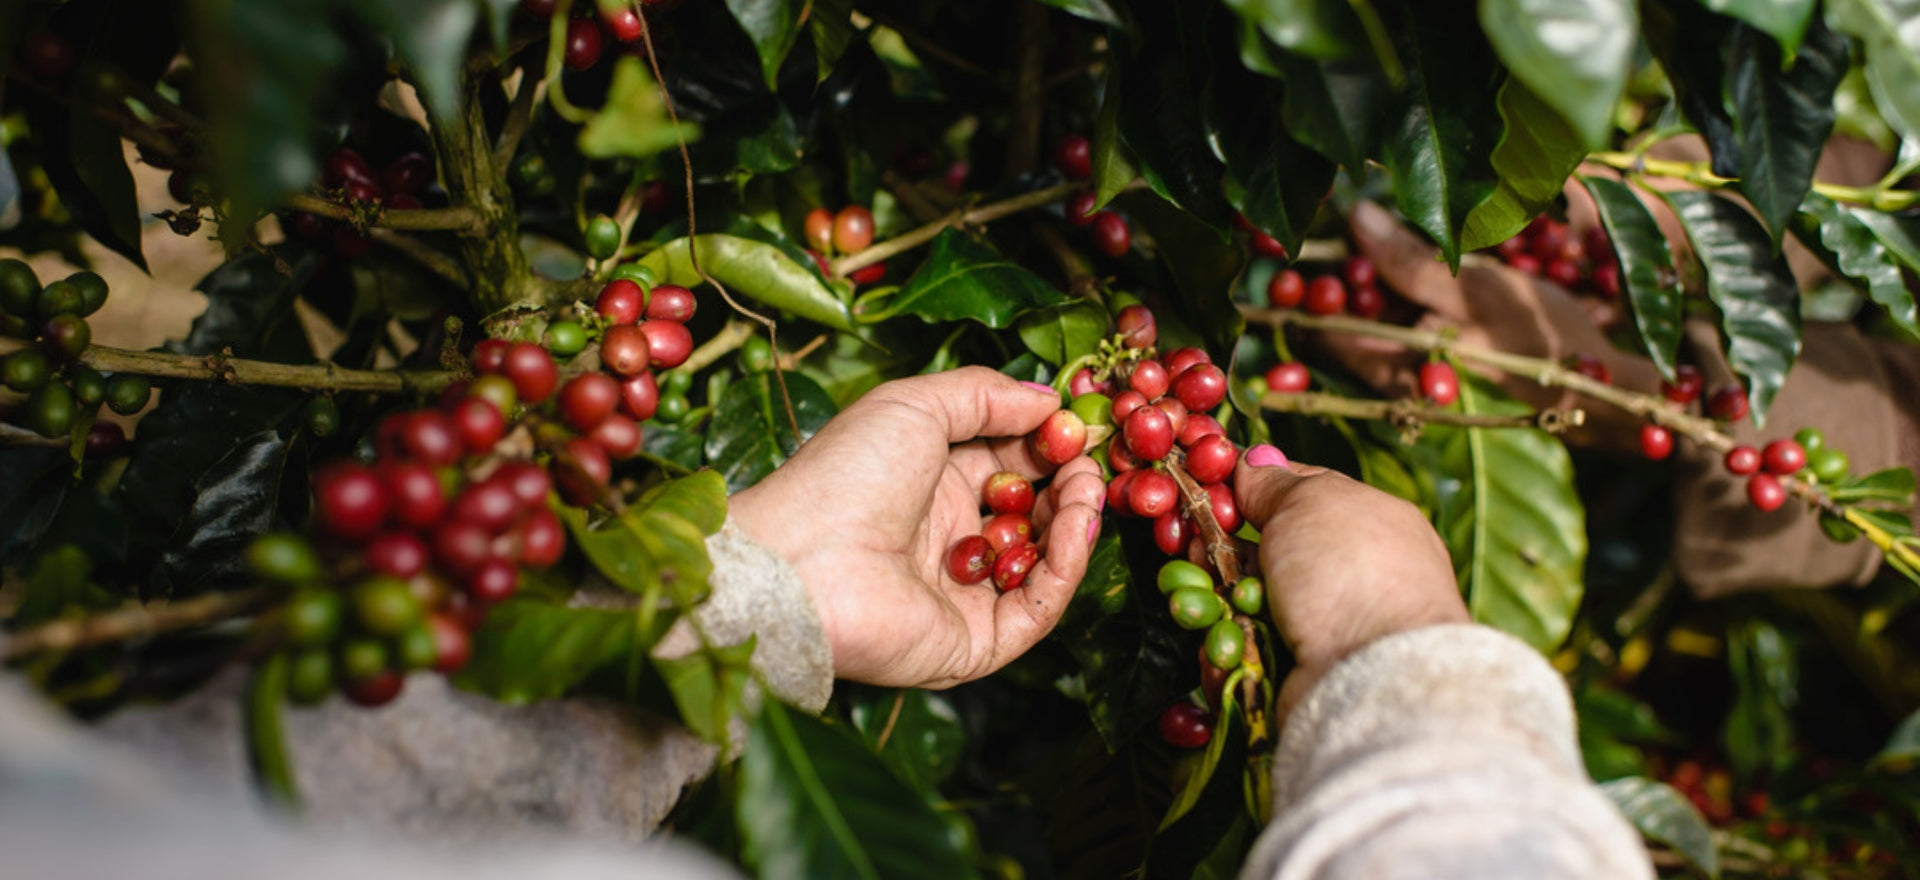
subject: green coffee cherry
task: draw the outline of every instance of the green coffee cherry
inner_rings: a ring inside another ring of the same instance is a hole
[[[1179,589],[1197,589],[1211,592],[1213,584],[1211,576],[1199,566],[1189,561],[1174,559],[1164,564],[1158,573],[1157,584],[1160,591],[1164,594],[1169,594]]]
[[[692,408],[684,394],[675,394],[670,396],[663,396],[657,406],[655,418],[666,423],[678,423],[686,417]]]
[[[1260,579],[1253,577],[1244,577],[1235,583],[1230,592],[1230,603],[1236,611],[1251,616],[1259,616],[1263,609],[1265,596],[1264,585]]]
[[[48,383],[31,394],[25,404],[25,426],[46,437],[60,437],[68,435],[71,430],[75,413],[75,405],[72,393],[66,385],[58,383]]]
[[[356,586],[351,597],[356,619],[367,632],[385,636],[398,636],[421,620],[422,610],[419,602],[403,580],[389,576],[375,576]]]
[[[643,292],[650,292],[651,288],[657,284],[657,277],[650,268],[637,262],[629,262],[616,267],[612,274],[612,278],[630,280],[642,287]]]
[[[386,645],[375,639],[360,637],[348,641],[340,648],[339,669],[342,678],[349,681],[358,681],[374,677],[387,670],[390,656]]]
[[[289,533],[271,533],[257,538],[247,550],[247,559],[252,569],[262,577],[282,583],[293,585],[310,583],[319,579],[321,570],[319,561],[304,538]]]
[[[101,373],[83,365],[72,368],[70,383],[77,403],[83,407],[95,407],[103,402],[106,392],[106,379]]]
[[[1826,448],[1826,439],[1821,431],[1812,427],[1805,427],[1796,432],[1794,436],[1795,441],[1810,455],[1817,450]]]
[[[1807,468],[1820,482],[1829,484],[1839,482],[1847,476],[1850,466],[1849,457],[1842,451],[1832,447],[1823,446],[1807,450]]]
[[[324,649],[312,649],[294,652],[289,656],[288,697],[300,705],[313,705],[323,700],[332,692],[335,682],[335,663],[331,652]]]
[[[50,284],[37,295],[34,313],[43,320],[64,314],[79,314],[84,307],[85,298],[81,288],[68,280],[59,280]]]
[[[467,396],[481,399],[493,404],[502,414],[510,417],[517,402],[517,388],[510,379],[503,375],[491,374],[478,377],[468,386]]]
[[[659,375],[659,389],[662,396],[684,395],[690,391],[693,381],[692,373],[683,369],[676,369],[667,371]]]
[[[409,670],[425,669],[433,666],[437,658],[437,648],[430,626],[423,620],[406,629],[398,636],[395,646],[395,653],[402,669]]]
[[[96,273],[89,271],[82,271],[73,274],[64,280],[77,288],[81,295],[81,309],[76,313],[84,317],[99,310],[108,297],[108,286],[104,279]]]
[[[64,361],[76,359],[91,343],[91,330],[85,319],[76,314],[61,314],[48,319],[42,327],[43,347],[53,356]]]
[[[1181,588],[1173,591],[1169,597],[1169,609],[1176,624],[1187,630],[1196,630],[1208,627],[1221,619],[1227,609],[1225,603],[1211,589]]]
[[[1246,646],[1244,632],[1233,618],[1224,618],[1209,626],[1204,645],[1204,651],[1208,662],[1218,669],[1230,671],[1238,667],[1243,661]]]
[[[151,391],[151,382],[143,376],[128,374],[120,374],[112,377],[108,382],[106,392],[106,404],[113,412],[124,415],[129,415],[139,411],[147,404]]]
[[[41,289],[41,284],[31,267],[22,260],[9,258],[0,261],[0,310],[23,318],[34,314],[36,301]]]
[[[308,401],[303,408],[303,421],[308,431],[315,437],[328,437],[339,428],[340,414],[334,399],[326,396],[316,396]]]
[[[0,311],[0,337],[20,339],[30,339],[33,335],[33,328],[31,323],[26,319],[8,312]]]
[[[742,345],[740,351],[740,362],[743,369],[751,373],[763,373],[771,370],[775,362],[774,352],[770,343],[762,337],[754,336],[748,338]]]
[[[343,615],[343,603],[339,594],[331,589],[320,587],[303,588],[289,598],[282,612],[282,627],[287,640],[294,645],[302,647],[322,647],[332,642],[340,631]]]
[[[1106,395],[1093,392],[1074,397],[1069,407],[1087,426],[1112,425],[1112,400]]]
[[[46,355],[37,350],[20,350],[6,356],[0,363],[0,379],[7,387],[20,392],[32,392],[44,387],[52,376],[52,367]]]
[[[538,197],[551,194],[555,190],[556,180],[544,157],[530,153],[521,157],[513,166],[514,182],[532,196]]]
[[[587,335],[585,329],[580,323],[570,320],[558,320],[550,323],[546,329],[545,347],[554,355],[565,358],[575,356],[587,346]]]
[[[616,221],[605,215],[598,215],[589,222],[585,231],[585,244],[587,253],[596,260],[610,259],[620,248],[621,232]]]

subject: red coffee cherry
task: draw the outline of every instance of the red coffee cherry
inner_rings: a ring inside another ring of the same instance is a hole
[[[637,455],[643,446],[644,434],[639,425],[631,419],[617,414],[610,414],[591,430],[587,436],[604,450],[612,459],[624,461]]]
[[[1203,437],[1193,443],[1187,453],[1186,468],[1195,479],[1203,484],[1223,482],[1231,475],[1238,461],[1238,451],[1229,439],[1219,434],[1212,434]]]
[[[602,340],[600,354],[603,365],[610,371],[622,377],[630,377],[649,370],[653,357],[650,336],[638,325],[619,325],[607,329]]]
[[[1107,485],[1107,508],[1127,516],[1132,514],[1130,490],[1132,483],[1143,471],[1137,470],[1129,470],[1118,473]]]
[[[435,661],[432,667],[435,671],[450,675],[463,669],[471,657],[471,636],[452,616],[435,612],[427,618],[429,630],[432,635],[435,651]]]
[[[1640,429],[1639,438],[1640,448],[1644,457],[1652,461],[1662,461],[1670,456],[1674,447],[1674,437],[1668,429],[1659,425],[1647,424]]]
[[[1083,367],[1076,371],[1069,383],[1069,392],[1072,397],[1077,398],[1083,395],[1091,393],[1109,394],[1112,387],[1112,382],[1096,381],[1091,369]]]
[[[1270,391],[1284,393],[1299,393],[1307,390],[1311,383],[1311,375],[1305,364],[1298,362],[1284,362],[1268,370],[1264,377]]]
[[[1291,269],[1285,269],[1275,273],[1269,282],[1267,292],[1269,302],[1273,308],[1296,308],[1304,301],[1307,290],[1307,282],[1299,272]]]
[[[384,670],[369,678],[349,680],[341,685],[341,693],[357,705],[368,708],[375,708],[388,704],[398,697],[404,687],[404,677],[394,670]]]
[[[1056,167],[1068,180],[1085,180],[1091,178],[1091,144],[1087,138],[1078,134],[1070,134],[1061,138],[1056,145],[1054,158]]]
[[[1152,404],[1168,416],[1171,431],[1176,438],[1184,429],[1189,417],[1189,413],[1186,407],[1176,396],[1163,396]]]
[[[1170,378],[1165,367],[1156,360],[1143,360],[1137,364],[1128,378],[1129,387],[1151,401],[1159,399],[1169,390]]]
[[[1148,400],[1141,393],[1129,389],[1114,396],[1111,407],[1111,414],[1114,424],[1124,424],[1125,420],[1138,408],[1148,405]]]
[[[1157,461],[1165,457],[1172,448],[1174,433],[1172,423],[1165,411],[1153,406],[1143,406],[1132,412],[1123,423],[1122,430],[1123,439],[1129,451],[1148,461]]]
[[[1709,400],[1708,409],[1711,416],[1717,419],[1728,422],[1738,422],[1746,419],[1749,413],[1749,403],[1745,390],[1736,384],[1728,384],[1720,387],[1714,391]]]
[[[1155,518],[1176,508],[1179,497],[1177,485],[1171,477],[1154,470],[1139,470],[1126,491],[1127,500],[1133,512],[1142,517]]]
[[[1431,361],[1422,365],[1419,372],[1419,382],[1423,395],[1437,405],[1446,406],[1454,402],[1459,395],[1459,379],[1451,365],[1444,362]]]
[[[1725,455],[1723,463],[1727,470],[1736,475],[1746,476],[1756,473],[1762,465],[1762,454],[1752,446],[1744,445],[1738,445],[1729,450]]]
[[[442,413],[431,411],[422,411],[403,416],[399,433],[399,439],[407,457],[432,466],[445,466],[458,461],[463,453],[463,441],[452,420]]]
[[[823,207],[812,209],[805,218],[803,225],[805,239],[813,250],[824,253],[832,250],[834,218],[833,213]]]
[[[85,443],[85,455],[90,458],[105,458],[117,455],[127,446],[127,439],[123,429],[115,422],[101,420],[93,423],[89,428]]]
[[[1238,528],[1241,522],[1241,517],[1231,489],[1220,483],[1211,483],[1204,487],[1209,494],[1212,513],[1217,523],[1229,534]]]
[[[447,505],[444,489],[434,469],[424,464],[415,462],[386,462],[379,467],[378,476],[391,502],[391,511],[394,519],[403,524],[416,527],[428,526],[438,522],[445,513]]]
[[[462,519],[449,519],[436,527],[432,532],[431,539],[434,558],[441,569],[456,576],[465,576],[476,570],[491,557],[491,537],[482,525]]]
[[[498,558],[489,558],[475,568],[464,583],[466,594],[473,600],[483,605],[495,604],[509,598],[518,588],[518,569],[508,561]]]
[[[518,527],[520,562],[529,568],[544,569],[558,562],[565,550],[565,532],[557,516],[548,509],[541,507],[533,511]]]
[[[1158,722],[1158,730],[1163,741],[1177,748],[1194,749],[1204,747],[1211,739],[1213,724],[1212,716],[1199,706],[1189,702],[1181,702],[1173,705],[1164,711]]]
[[[601,19],[607,30],[618,42],[627,43],[638,41],[642,37],[643,24],[637,13],[627,4],[611,10],[601,9]]]
[[[1509,258],[1508,263],[1511,268],[1527,274],[1537,276],[1541,274],[1542,264],[1536,257],[1527,253],[1522,253]]]
[[[1008,471],[1001,471],[990,476],[984,485],[983,498],[988,508],[995,514],[1008,514],[1029,515],[1034,507],[1036,494],[1032,483],[1020,474]]]
[[[1584,354],[1575,355],[1573,368],[1576,372],[1596,382],[1607,384],[1611,384],[1611,377],[1610,370],[1606,364],[1595,356]]]
[[[475,344],[471,359],[473,369],[479,374],[495,374],[503,372],[507,353],[513,345],[502,339],[486,338]]]
[[[866,249],[871,243],[874,236],[874,222],[872,214],[867,208],[857,205],[850,205],[841,209],[834,218],[833,241],[836,248],[843,253],[853,253]]]
[[[999,554],[1015,544],[1034,541],[1032,522],[1025,516],[1020,514],[1005,513],[992,516],[982,527],[981,535],[995,552]]]
[[[314,498],[316,519],[323,530],[347,541],[359,541],[374,536],[384,525],[392,502],[387,488],[372,470],[356,462],[344,461],[327,466],[314,475]]]
[[[1173,388],[1174,394],[1190,412],[1203,412],[1217,407],[1226,395],[1227,383],[1225,373],[1219,368],[1211,364],[1197,364],[1177,374]]]
[[[432,161],[421,152],[408,152],[394,159],[383,172],[382,183],[387,191],[396,195],[417,193],[433,180],[435,175]]]
[[[1802,469],[1806,465],[1807,456],[1804,448],[1797,442],[1791,439],[1779,439],[1769,443],[1762,449],[1762,458],[1763,466],[1767,472],[1779,476],[1790,475]]]
[[[1107,256],[1117,258],[1124,256],[1131,249],[1131,234],[1126,220],[1118,214],[1110,210],[1102,210],[1095,215],[1092,224],[1092,233],[1096,249]]]
[[[848,273],[847,278],[856,285],[862,286],[877,283],[886,276],[886,263],[877,263],[872,265],[866,266]]]
[[[986,539],[979,535],[970,535],[960,539],[951,547],[947,559],[947,572],[956,581],[964,585],[973,585],[983,582],[993,573],[996,554]]]
[[[1377,288],[1371,285],[1353,287],[1350,291],[1348,301],[1348,311],[1355,316],[1371,320],[1379,317],[1384,311],[1386,303],[1384,296]]]
[[[1186,347],[1175,350],[1161,359],[1170,376],[1177,377],[1197,364],[1212,364],[1211,358],[1205,350],[1193,347]]]
[[[1117,474],[1122,474],[1149,466],[1150,463],[1129,451],[1122,440],[1117,442],[1110,442],[1106,444],[1108,462],[1111,470]]]
[[[570,504],[583,507],[597,502],[611,475],[611,463],[606,453],[598,444],[587,438],[577,436],[565,444],[564,451],[572,466],[559,465],[554,475],[563,496]]]
[[[639,326],[640,331],[645,334],[649,345],[653,365],[661,369],[671,369],[684,363],[694,349],[691,335],[683,323],[665,320],[645,320]]]
[[[1004,592],[1021,587],[1040,559],[1037,546],[1029,542],[1014,545],[999,553],[993,563],[993,579],[997,587]]]
[[[1543,274],[1547,279],[1563,287],[1572,288],[1579,283],[1581,274],[1577,263],[1569,260],[1557,258],[1546,262]]]
[[[596,300],[595,311],[614,326],[635,324],[640,318],[644,310],[645,294],[636,282],[628,279],[615,279],[604,287]]]
[[[1749,478],[1747,489],[1750,502],[1756,508],[1764,512],[1770,512],[1782,506],[1787,498],[1787,492],[1775,475],[1768,473],[1756,473]]]
[[[1191,520],[1178,511],[1170,511],[1155,518],[1153,522],[1153,536],[1156,546],[1164,553],[1170,556],[1176,556],[1184,552],[1186,545],[1195,533]]]
[[[593,372],[580,374],[569,380],[560,393],[559,402],[559,413],[563,421],[577,432],[590,432],[612,413],[619,401],[621,391],[619,383],[605,373]]]
[[[507,422],[497,407],[487,400],[471,396],[463,399],[455,406],[452,419],[463,446],[468,453],[477,455],[491,451],[504,434]]]
[[[343,187],[352,182],[360,182],[366,184],[375,184],[375,179],[369,164],[359,152],[349,147],[339,147],[330,152],[323,161],[322,174],[322,182],[329,187]]]
[[[1594,266],[1590,278],[1593,287],[1597,293],[1608,299],[1618,299],[1620,292],[1620,277],[1618,267],[1611,263]]]
[[[489,480],[498,480],[510,489],[519,505],[527,509],[541,509],[545,507],[552,484],[546,470],[530,462],[512,461],[504,464],[490,476]]]
[[[1206,436],[1217,435],[1224,436],[1225,430],[1213,417],[1204,413],[1193,413],[1189,418],[1185,427],[1178,433],[1177,442],[1184,448],[1191,450]]]
[[[1276,259],[1284,259],[1287,255],[1287,249],[1277,238],[1261,230],[1255,229],[1249,233],[1249,243],[1253,251],[1259,256]]]
[[[557,366],[549,353],[539,345],[528,342],[514,343],[506,354],[502,368],[503,373],[513,382],[521,402],[530,406],[544,401],[551,395],[558,383],[559,376]]]
[[[692,319],[697,307],[697,302],[693,292],[683,286],[663,284],[654,288],[648,298],[645,313],[646,318],[682,322]]]
[[[1330,315],[1337,314],[1345,310],[1347,297],[1347,289],[1340,279],[1334,276],[1318,276],[1308,283],[1303,304],[1306,311],[1316,315]]]
[[[1352,256],[1343,264],[1341,274],[1346,283],[1353,287],[1371,287],[1377,284],[1378,274],[1375,265],[1367,256]]]
[[[469,486],[454,500],[451,513],[453,519],[471,523],[480,527],[491,537],[504,533],[519,517],[521,506],[511,487],[498,478],[490,478]]]
[[[578,71],[593,68],[600,59],[603,47],[603,40],[600,26],[590,19],[574,19],[568,22],[565,35],[564,62],[567,68]]]
[[[1062,409],[1053,413],[1030,436],[1030,445],[1038,457],[1054,465],[1064,465],[1085,451],[1087,433],[1085,424],[1073,411]]]
[[[620,405],[622,412],[637,420],[642,421],[652,418],[657,411],[660,395],[655,375],[649,371],[643,371],[621,382],[621,400]]]
[[[1092,217],[1097,200],[1097,194],[1089,190],[1081,190],[1069,198],[1064,209],[1065,217],[1070,224],[1077,226],[1088,226],[1092,221]]]
[[[410,531],[388,531],[377,536],[365,545],[362,556],[362,563],[369,571],[405,579],[411,578],[425,569],[431,556],[425,542]]]
[[[1116,330],[1121,335],[1123,346],[1130,349],[1141,349],[1153,346],[1157,340],[1157,323],[1150,309],[1140,303],[1124,307],[1115,318]]]
[[[48,81],[62,80],[76,66],[76,56],[71,44],[59,34],[43,29],[32,32],[22,44],[18,58],[22,66],[35,77]]]
[[[1675,379],[1671,382],[1663,380],[1661,384],[1662,394],[1669,400],[1684,405],[1696,399],[1703,389],[1704,379],[1698,369],[1690,365],[1680,365],[1675,368]]]

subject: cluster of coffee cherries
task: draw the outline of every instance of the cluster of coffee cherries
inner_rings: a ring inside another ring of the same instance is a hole
[[[1125,218],[1111,209],[1093,210],[1098,196],[1092,189],[1081,189],[1069,196],[1064,205],[1065,219],[1074,226],[1088,227],[1096,250],[1109,257],[1118,258],[1126,255],[1131,249],[1131,230]],[[1054,163],[1057,170],[1069,181],[1088,181],[1092,175],[1091,143],[1084,135],[1068,134],[1055,143]]]
[[[847,205],[835,212],[823,207],[814,208],[803,219],[803,232],[809,254],[823,273],[830,273],[828,257],[835,254],[851,254],[864,250],[872,244],[875,233],[874,217],[869,209],[860,205]],[[869,285],[882,280],[886,273],[886,263],[876,263],[851,272],[847,278],[857,285]]]
[[[87,425],[85,451],[91,457],[108,457],[123,451],[128,439],[118,423],[93,418],[103,404],[116,413],[131,414],[146,406],[152,387],[145,377],[127,374],[106,376],[78,360],[91,343],[91,330],[86,318],[103,306],[108,294],[108,284],[96,273],[84,270],[42,286],[31,266],[16,259],[0,260],[0,336],[29,343],[0,358],[0,384],[25,396],[24,400],[0,403],[0,421],[13,422],[47,438],[69,437],[77,425]]]
[[[1275,272],[1269,281],[1267,291],[1269,304],[1275,308],[1299,308],[1311,314],[1324,316],[1345,313],[1368,319],[1378,318],[1386,308],[1387,301],[1379,286],[1378,272],[1372,261],[1364,256],[1352,256],[1342,263],[1337,271],[1308,276],[1293,268],[1285,268]]]
[[[1786,503],[1788,492],[1779,479],[1798,474],[1802,478],[1824,483],[1838,482],[1846,477],[1850,463],[1845,453],[1827,445],[1823,434],[1815,428],[1803,428],[1792,437],[1772,440],[1759,449],[1743,444],[1734,446],[1723,456],[1723,465],[1729,473],[1747,478],[1747,494],[1750,504],[1762,511],[1774,511]]]
[[[567,22],[564,36],[563,63],[568,70],[581,71],[592,69],[600,62],[609,43],[626,46],[634,54],[644,54],[644,45],[641,41],[645,27],[631,0],[595,0],[595,3],[580,2],[573,5],[574,13]],[[550,21],[558,10],[559,0],[521,0],[521,11],[539,21]],[[649,7],[667,5],[655,0],[646,0]]]
[[[320,184],[344,203],[365,210],[418,210],[425,206],[420,197],[437,178],[433,161],[423,153],[411,151],[394,156],[376,173],[371,163],[358,150],[343,146],[332,150],[323,160]],[[336,221],[299,211],[292,216],[293,233],[302,238],[329,242],[335,253],[350,259],[365,255],[372,243],[363,230],[350,223]],[[192,204],[193,192],[174,192],[175,199]]]
[[[1534,219],[1522,232],[1496,246],[1494,252],[1510,266],[1532,275],[1545,278],[1570,290],[1595,294],[1608,299],[1617,298],[1620,292],[1620,273],[1611,244],[1604,230],[1597,226],[1588,230],[1584,237],[1574,235],[1565,223],[1544,215]]]

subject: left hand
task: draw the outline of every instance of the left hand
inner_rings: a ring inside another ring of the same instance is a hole
[[[982,488],[990,474],[1007,469],[1036,480],[1051,469],[1029,453],[1023,437],[1062,405],[1059,397],[983,367],[972,367],[883,383],[836,417],[773,474],[730,500],[731,516],[744,531],[795,567],[817,608],[833,651],[836,677],[873,684],[941,688],[969,681],[997,670],[1037,643],[1058,621],[1085,570],[1105,493],[1097,464],[1084,455],[1059,468],[1039,497],[1032,518],[1043,556],[1022,587],[1003,594],[989,581],[965,587],[946,574],[945,557],[956,539],[980,532]]]

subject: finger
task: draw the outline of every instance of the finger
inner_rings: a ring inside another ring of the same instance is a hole
[[[1349,228],[1360,251],[1372,260],[1380,276],[1404,296],[1417,304],[1454,316],[1464,314],[1465,306],[1460,286],[1445,263],[1438,260],[1437,250],[1379,206],[1363,200],[1350,215]]]
[[[993,656],[987,673],[1006,664],[1037,644],[1057,623],[1084,577],[1100,521],[1099,501],[1105,494],[1097,466],[1083,457],[1063,467],[1053,496],[1057,511],[1045,536],[1046,553],[1042,561],[1033,569],[1023,587],[1001,595],[994,610],[995,618]]]
[[[891,381],[876,388],[854,406],[866,410],[889,406],[904,406],[933,418],[950,443],[960,443],[978,437],[1009,437],[1023,435],[1039,426],[1047,416],[1062,407],[1058,393],[1039,385],[1028,385],[989,368],[974,366]]]
[[[1024,438],[1001,438],[990,440],[981,439],[953,447],[948,461],[970,485],[983,488],[988,478],[999,472],[1013,472],[1035,483],[1058,469],[1034,455]]]
[[[1285,464],[1264,464],[1261,445],[1246,450],[1237,466],[1234,477],[1234,494],[1244,520],[1261,528],[1281,509],[1288,494],[1309,478],[1332,473],[1328,469],[1296,462]],[[1267,447],[1267,455],[1271,455],[1271,447]]]

